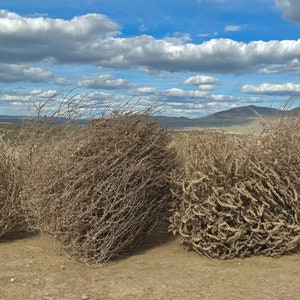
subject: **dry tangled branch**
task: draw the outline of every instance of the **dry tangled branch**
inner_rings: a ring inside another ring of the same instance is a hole
[[[300,190],[300,134],[289,129],[289,135],[276,132],[265,134],[261,137],[239,138],[220,132],[194,132],[183,137],[177,146],[179,158],[183,164],[173,173],[173,193],[175,197],[171,210],[170,229],[174,234],[181,236],[185,247],[210,257],[223,259],[256,255],[276,256],[299,249],[300,243],[300,202],[299,198]]]
[[[27,150],[27,164],[25,178],[27,189],[24,193],[25,205],[29,221],[34,228],[54,235],[63,245],[69,255],[87,262],[104,262],[128,250],[136,245],[146,233],[152,230],[161,216],[167,214],[167,206],[170,199],[170,193],[168,176],[173,164],[173,155],[168,148],[169,139],[166,131],[162,129],[147,116],[128,112],[115,111],[106,118],[95,120],[89,125],[81,127],[80,131],[66,131],[62,138],[43,138]]]
[[[21,223],[20,210],[20,200],[19,195],[22,185],[20,179],[19,173],[17,167],[17,159],[14,154],[13,151],[9,145],[3,141],[0,136],[0,237],[14,228]]]

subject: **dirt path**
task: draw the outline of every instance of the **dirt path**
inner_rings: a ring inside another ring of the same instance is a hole
[[[183,250],[178,240],[160,232],[143,246],[143,249],[127,257],[103,266],[91,267],[71,260],[60,250],[50,237],[44,237],[34,236],[16,239],[10,239],[0,242],[0,299],[36,299],[64,299],[68,300],[77,299],[106,299],[220,299],[224,300],[229,299],[283,299],[296,300],[300,299],[300,254],[277,258],[255,257],[242,260],[238,259],[226,261],[211,260]]]

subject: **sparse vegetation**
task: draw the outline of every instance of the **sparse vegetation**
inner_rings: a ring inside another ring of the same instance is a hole
[[[75,96],[68,101],[65,97],[62,102],[55,98],[35,106],[38,114],[21,127],[10,128],[5,125],[5,139],[0,139],[0,237],[26,221],[27,229],[54,235],[70,256],[88,263],[101,263],[125,253],[134,247],[154,229],[159,219],[170,219],[169,230],[182,238],[184,247],[210,257],[222,259],[255,255],[275,256],[297,251],[300,247],[300,119],[298,115],[287,115],[262,119],[263,134],[259,135],[232,135],[220,130],[201,130],[171,135],[150,118],[149,111],[141,114],[132,112],[128,107],[115,110],[82,126],[76,125],[77,110],[81,111],[83,107]],[[45,117],[43,110],[54,103],[58,109]]]

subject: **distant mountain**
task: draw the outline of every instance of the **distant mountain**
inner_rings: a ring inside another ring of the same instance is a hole
[[[0,115],[0,122],[3,123],[22,123],[26,118],[27,117],[21,116],[12,116],[4,115]]]
[[[0,115],[0,123],[8,123],[19,124],[25,122],[33,122],[38,119],[34,117],[18,116],[14,116]],[[44,118],[41,120],[45,121],[50,122],[56,125],[67,123],[68,119],[63,117],[59,117],[57,118]],[[80,120],[76,123],[82,124],[86,123],[86,120]]]
[[[237,125],[246,125],[259,117],[259,116],[264,117],[279,116],[283,114],[292,115],[300,115],[300,107],[293,109],[289,111],[285,111],[278,109],[273,108],[261,107],[252,105],[248,106],[239,107],[223,111],[218,112],[204,117],[190,119],[192,118],[174,117],[162,117],[160,116],[156,117],[160,124],[164,127],[179,129],[185,127],[225,127]]]
[[[205,119],[213,117],[223,118],[223,119],[235,117],[243,118],[246,117],[257,117],[258,115],[263,116],[273,116],[281,112],[283,112],[279,109],[272,108],[253,106],[255,105],[248,105],[250,106],[246,106],[234,108],[227,110],[215,113],[209,116],[201,118],[201,119]]]
[[[152,117],[155,119],[164,127],[170,128],[179,129],[186,127],[225,127],[237,125],[246,125],[256,119],[260,116],[264,117],[277,116],[281,116],[282,114],[291,115],[300,115],[300,107],[295,108],[287,111],[282,110],[273,108],[261,107],[252,105],[248,106],[239,107],[215,113],[204,117],[198,118],[176,117],[158,116]],[[33,117],[13,116],[0,115],[0,122],[13,123],[21,123],[25,120],[32,121]],[[55,120],[54,124],[62,124],[68,120],[64,118],[59,118]],[[86,120],[81,120],[80,124],[84,124]]]
[[[258,118],[259,116],[266,117],[279,115],[282,111],[278,109],[272,108],[262,107],[258,107],[253,105],[247,106],[239,107],[223,111],[215,113],[205,117],[199,118],[197,122],[198,126],[203,127],[226,127],[236,125],[244,125],[251,122],[254,118]]]
[[[159,122],[162,127],[172,128],[176,128],[191,127],[197,126],[197,122],[195,121],[198,119],[192,119],[185,117],[176,117],[158,116],[154,116],[153,118]]]

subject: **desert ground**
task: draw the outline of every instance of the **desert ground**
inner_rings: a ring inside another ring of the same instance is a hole
[[[119,259],[104,265],[97,265],[89,266],[68,257],[52,237],[21,233],[9,235],[0,242],[0,300],[16,299],[36,299],[53,300],[64,299],[68,300],[83,299],[99,300],[104,299],[219,299],[225,300],[230,299],[283,299],[295,300],[300,298],[300,254],[289,255],[277,258],[263,257],[251,257],[246,259],[220,260],[215,260],[200,256],[194,252],[184,250],[181,245],[180,240],[167,233],[166,226],[162,226],[149,236],[138,249]]]

